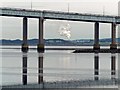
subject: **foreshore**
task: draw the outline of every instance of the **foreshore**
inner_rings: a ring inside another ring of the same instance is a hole
[[[60,89],[64,90],[62,89],[69,90],[67,89],[71,90],[75,90],[73,89],[78,90],[76,89],[80,90],[78,89],[82,90],[80,89],[87,90],[85,89],[90,90],[88,89],[92,88],[92,90],[96,88],[98,90],[98,89],[102,90],[106,90],[107,88],[107,90],[111,90],[115,89],[113,90],[119,90],[117,89],[118,87],[118,80],[115,79],[111,80],[106,79],[104,80],[76,80],[64,81],[48,82],[44,82],[40,84],[36,84],[20,85],[10,85],[2,86],[3,89],[1,90],[16,90],[23,89],[21,90],[25,89],[23,90],[29,89],[36,90],[40,89],[41,90],[41,89],[45,90],[43,89],[48,90],[46,89],[50,90],[48,89],[54,90],[52,89],[56,90]],[[106,89],[102,89],[103,88],[105,88],[106,86]]]

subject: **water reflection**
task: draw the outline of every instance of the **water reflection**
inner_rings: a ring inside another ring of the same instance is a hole
[[[69,68],[70,66],[70,62],[71,58],[72,57],[68,56],[63,57],[65,58],[61,57],[60,62],[64,69],[65,68]]]
[[[43,58],[44,60],[43,55],[43,53],[38,53],[38,56],[35,58],[38,59],[37,73],[38,77],[37,75],[37,81],[35,81],[39,84],[43,84],[43,80],[44,82],[43,77]],[[99,65],[100,67],[100,63],[99,61],[101,60],[103,62],[100,57],[100,54],[98,53],[94,53],[94,57],[93,62],[94,60],[94,66],[93,64],[94,68],[94,75],[92,75],[92,79],[93,77],[95,81],[100,80],[100,69]],[[27,77],[28,79],[27,74],[28,76],[27,70],[29,69],[27,65],[28,61],[27,63],[28,59],[27,61],[28,57],[27,59],[27,53],[23,53],[22,62],[22,74],[23,72],[22,77],[22,84],[25,85],[27,84]],[[111,62],[109,69],[112,70],[108,72],[111,77],[112,81],[114,79],[116,79],[116,54],[111,54],[111,57],[109,59]],[[82,73],[78,72],[76,73],[74,69],[73,73],[70,72],[71,75],[73,75],[81,80],[81,77],[79,77],[81,74]],[[61,63],[63,64],[63,68],[64,66],[65,63],[66,65],[69,64],[71,65],[75,63],[70,64],[71,62],[70,63],[71,58],[69,56],[69,58],[65,56],[66,57],[65,60],[70,61],[66,63],[66,62]],[[53,72],[49,72],[51,73],[63,75],[66,74],[66,73],[60,72],[61,73]],[[64,69],[66,68],[62,69],[65,70],[67,72],[68,72],[67,70],[70,70],[68,69]],[[73,76],[70,77],[74,78]],[[55,69],[57,68],[56,66]],[[66,79],[68,78],[67,76]],[[56,62],[58,62],[57,60]],[[84,72],[86,72],[85,70]],[[93,74],[93,71],[92,72]],[[67,73],[68,74],[70,73]],[[77,76],[78,74],[78,77]]]
[[[27,66],[28,62],[27,61],[27,57],[28,59],[27,53],[23,53],[22,62],[22,69],[23,67],[22,72],[23,72],[22,77],[22,83],[23,85],[27,85],[27,80],[28,76],[27,71],[28,71]],[[38,53],[38,84],[44,83],[43,82],[43,53]]]
[[[99,80],[99,55],[100,54],[96,53],[94,55],[94,80]]]
[[[23,85],[27,85],[27,53],[23,53],[23,58],[22,56],[23,60],[23,65],[22,63],[23,67],[23,72],[22,79]]]
[[[99,70],[100,72],[99,67],[99,53],[95,53],[94,56],[94,80],[99,80]],[[111,53],[111,67],[110,65],[111,69],[111,79],[115,79],[116,77],[116,54],[115,53]]]
[[[116,75],[116,54],[112,53],[114,54],[111,54],[111,79],[115,79]]]
[[[43,82],[43,53],[38,53],[38,84],[44,83]]]

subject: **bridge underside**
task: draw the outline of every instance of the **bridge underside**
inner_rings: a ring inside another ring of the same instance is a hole
[[[39,10],[23,9],[13,8],[0,8],[0,16],[5,16],[20,17],[35,18],[39,18],[41,17],[45,19],[49,19],[64,20],[75,21],[79,21],[94,22],[109,23],[113,23],[113,22],[117,24],[119,24],[120,22],[120,17],[116,16],[101,15],[97,14],[87,14],[72,12],[67,13],[69,12],[52,11],[48,11],[44,10],[43,11]]]

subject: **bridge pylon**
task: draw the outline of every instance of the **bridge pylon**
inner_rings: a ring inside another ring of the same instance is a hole
[[[27,37],[27,17],[24,17],[23,20],[23,41],[22,48],[22,52],[28,52],[28,48]]]
[[[94,33],[94,48],[92,49],[96,50],[100,50],[99,37],[99,22],[95,22]]]
[[[117,49],[116,38],[116,23],[112,23],[111,32],[111,40],[110,49],[112,50]]]
[[[37,50],[39,53],[43,53],[44,51],[44,44],[43,33],[44,35],[43,30],[44,22],[44,18],[40,17],[39,20],[39,27],[38,40]]]

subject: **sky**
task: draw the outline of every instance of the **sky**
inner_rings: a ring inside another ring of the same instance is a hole
[[[21,0],[20,2],[16,2],[16,0],[3,0],[5,1],[0,1],[2,5],[0,7],[4,7],[19,8],[41,10],[46,10],[61,11],[68,12],[68,3],[69,5],[69,12],[85,13],[96,14],[112,15],[117,16],[118,14],[118,1],[120,0],[38,0]],[[64,25],[69,24],[71,28],[70,27],[71,33],[71,40],[76,39],[93,39],[94,37],[94,23],[86,22],[71,21],[49,20],[45,20],[44,23],[44,38],[47,39],[53,39],[57,38],[62,39],[67,39],[66,37],[62,36],[60,36],[59,32],[59,28]],[[2,32],[1,37],[3,39],[22,39],[22,18],[10,17],[0,17],[1,23],[2,23],[0,27]],[[38,38],[38,19],[29,18],[28,21],[28,39],[31,39]],[[111,24],[100,23],[100,38],[110,38],[111,36]],[[31,4],[32,2],[32,6]]]

